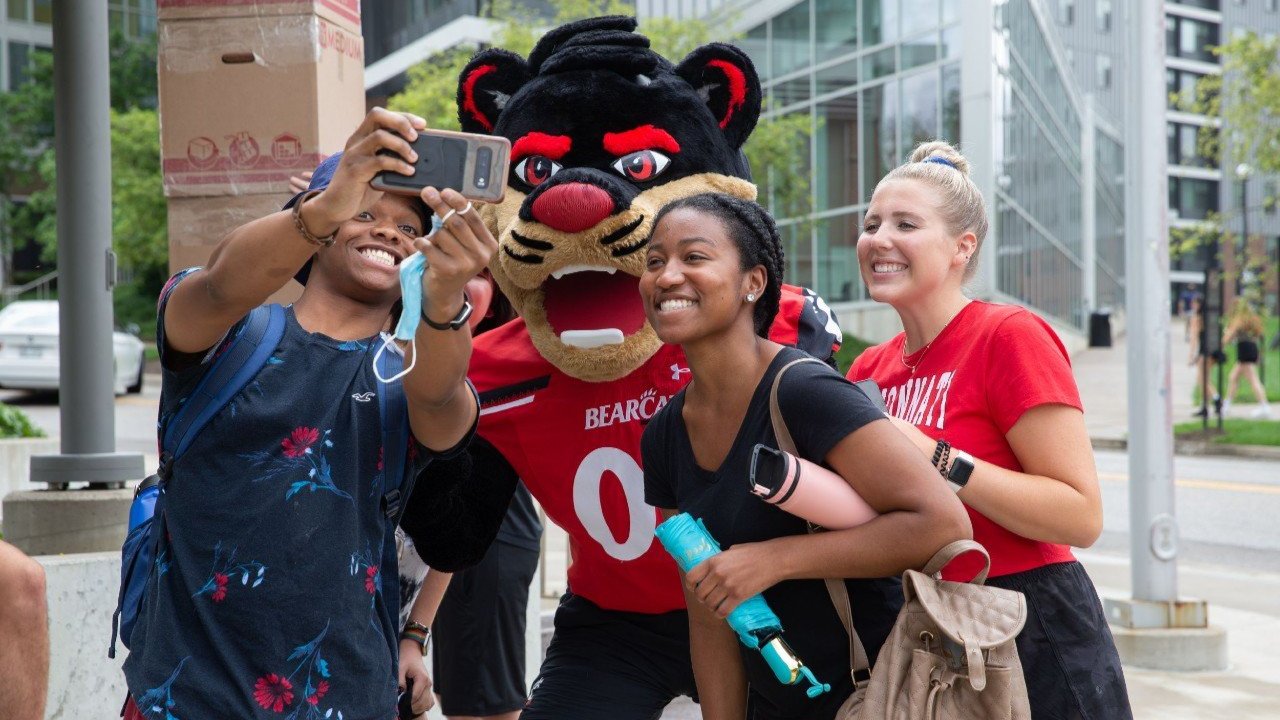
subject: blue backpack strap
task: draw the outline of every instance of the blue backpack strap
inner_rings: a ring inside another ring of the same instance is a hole
[[[407,501],[408,488],[404,487],[405,466],[408,448],[408,423],[407,404],[402,382],[382,383],[377,392],[383,445],[383,482],[382,508],[387,521],[381,562],[381,580],[383,599],[387,607],[391,621],[398,624],[399,612],[399,584],[397,546],[395,532]],[[378,362],[381,377],[392,377],[403,369],[403,356],[393,352],[382,352]],[[396,642],[392,640],[392,650],[394,654]]]
[[[253,310],[238,335],[214,362],[181,408],[165,426],[161,440],[161,449],[175,459],[181,456],[203,427],[215,415],[256,375],[274,351],[283,335],[285,327],[285,309],[277,304],[259,306]]]
[[[397,522],[404,505],[401,488],[404,476],[404,465],[408,448],[408,426],[407,403],[401,382],[382,384],[378,394],[379,408],[382,430],[384,470],[383,495],[383,509],[388,519]],[[383,352],[379,361],[379,372],[384,377],[390,377],[403,369],[403,357],[393,352]]]
[[[132,526],[122,552],[122,578],[117,607],[113,615],[112,634],[107,657],[115,658],[115,644],[118,635],[124,639],[126,645],[143,596],[145,587],[160,551],[163,532],[155,518],[163,518],[165,500],[164,487],[170,477],[174,460],[183,453],[205,424],[223,408],[263,367],[283,336],[285,325],[285,311],[280,305],[255,307],[238,333],[217,358],[180,409],[160,430],[161,458],[158,472],[144,480],[135,493],[135,507],[148,489],[159,486],[159,491],[153,491],[150,508],[138,508],[143,518],[136,528]]]

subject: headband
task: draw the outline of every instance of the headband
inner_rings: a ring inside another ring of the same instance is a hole
[[[946,166],[954,169],[958,169],[951,161],[941,156],[934,155],[922,160],[923,163],[932,163]]]

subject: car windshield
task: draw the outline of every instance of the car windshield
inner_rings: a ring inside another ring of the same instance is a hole
[[[56,302],[17,302],[11,304],[0,311],[0,332],[6,331],[41,330],[58,330],[58,306]]]

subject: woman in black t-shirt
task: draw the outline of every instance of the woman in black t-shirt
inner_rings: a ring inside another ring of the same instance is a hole
[[[821,578],[847,578],[855,626],[872,660],[887,637],[903,598],[895,575],[924,563],[942,546],[972,534],[964,509],[910,442],[887,422],[866,396],[831,368],[805,362],[788,370],[779,389],[779,406],[801,456],[831,466],[881,515],[858,528],[809,535],[804,521],[749,495],[747,477],[751,450],[757,442],[777,446],[769,416],[768,393],[779,369],[805,354],[767,340],[767,328],[778,307],[783,257],[774,221],[758,205],[725,195],[700,195],[667,204],[655,223],[639,288],[649,321],[663,341],[682,345],[693,380],[648,424],[642,444],[647,502],[669,516],[683,511],[701,519],[725,551],[699,565],[684,578],[690,621],[692,659],[704,718],[831,718],[851,691],[847,638]],[[761,592],[782,621],[787,641],[821,681],[832,684],[833,692],[808,700],[801,687],[779,685],[756,652],[745,650],[723,618],[744,600]]]

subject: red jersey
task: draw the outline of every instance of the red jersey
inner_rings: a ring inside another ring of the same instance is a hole
[[[977,458],[1013,471],[1023,470],[1005,436],[1027,410],[1043,404],[1061,404],[1083,409],[1066,350],[1047,323],[1022,307],[971,301],[925,349],[907,358],[915,367],[914,373],[901,361],[905,333],[867,350],[854,361],[847,376],[852,380],[873,379],[879,384],[889,413],[911,423],[933,439],[944,439]],[[986,547],[992,559],[991,577],[1001,576],[1074,559],[1068,546],[1031,540],[1009,531],[966,505],[973,527],[974,539]],[[971,566],[962,561],[954,563],[944,575],[949,579],[967,580]]]
[[[606,609],[651,614],[685,609],[684,598],[675,564],[654,537],[660,514],[645,502],[640,446],[644,425],[691,377],[681,348],[664,344],[641,368],[618,380],[594,384],[570,377],[540,357],[520,319],[476,337],[468,375],[481,395],[480,435],[501,453],[552,521],[568,533],[570,546],[569,585],[573,592]],[[824,345],[828,354],[832,346],[830,321],[820,300],[786,291],[770,338],[814,352]]]

